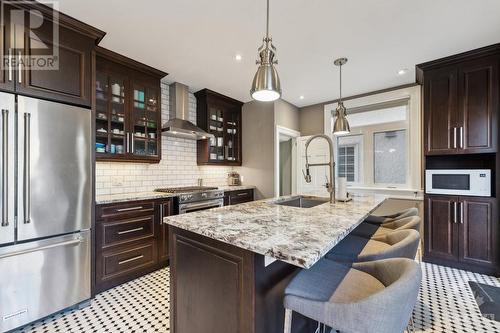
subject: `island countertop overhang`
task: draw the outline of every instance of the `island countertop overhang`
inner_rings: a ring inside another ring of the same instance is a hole
[[[263,200],[180,215],[165,217],[163,223],[207,237],[259,254],[283,261],[302,268],[309,268],[321,258],[385,201],[386,197],[378,195],[367,195],[363,196],[355,196],[352,201],[346,203],[338,202],[334,204],[326,203],[310,208],[299,208],[279,205],[275,202],[289,197],[284,197]]]

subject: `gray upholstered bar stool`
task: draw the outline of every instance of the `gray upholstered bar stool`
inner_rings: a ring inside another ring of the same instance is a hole
[[[420,240],[420,234],[413,229],[395,231],[379,236],[370,238],[366,238],[353,235],[348,235],[331,250],[325,256],[325,258],[336,261],[345,262],[360,262],[377,260],[391,258],[403,258],[414,259],[416,255]]]
[[[390,232],[398,230],[403,230],[412,229],[416,231],[420,231],[420,226],[421,220],[419,216],[410,216],[412,217],[407,217],[380,224],[374,224],[363,222],[351,232],[351,235],[354,235],[367,238],[381,236]]]
[[[394,214],[381,216],[373,215],[369,215],[365,220],[365,222],[376,224],[380,224],[390,222],[399,219],[412,216],[417,216],[419,212],[417,208],[413,207],[412,207],[402,211]]]
[[[355,263],[351,266],[323,259],[307,270],[302,270],[291,282],[286,288],[284,301],[285,311],[285,320],[284,333],[291,333],[292,313],[294,311],[314,320],[345,333],[401,333],[407,326],[417,299],[421,278],[421,271],[419,265],[412,260],[401,258],[395,258],[362,263]]]

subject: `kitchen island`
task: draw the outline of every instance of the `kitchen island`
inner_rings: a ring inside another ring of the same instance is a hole
[[[175,333],[213,332],[224,333],[271,333],[283,331],[283,290],[298,270],[311,267],[358,225],[386,199],[382,196],[356,196],[351,202],[331,204],[327,202],[311,208],[302,208],[280,205],[291,197],[265,200],[168,217],[164,219],[170,230],[170,330]]]

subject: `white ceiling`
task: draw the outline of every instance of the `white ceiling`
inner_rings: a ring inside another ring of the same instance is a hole
[[[414,64],[500,42],[500,0],[271,0],[271,18],[270,31],[278,51],[279,64],[277,68],[281,79],[284,99],[298,106],[304,106],[338,98],[338,71],[333,65],[333,59],[342,56],[349,57],[349,62],[344,68],[343,96],[358,94],[415,82]],[[255,60],[265,29],[265,0],[84,0],[59,0],[61,11],[108,32],[100,45],[170,73],[167,81],[178,81],[189,85],[193,91],[206,87],[243,101],[250,101],[249,90],[256,69]],[[406,75],[400,76],[396,73],[403,68],[410,69]],[[239,63],[234,60],[235,53],[242,54],[243,60]]]

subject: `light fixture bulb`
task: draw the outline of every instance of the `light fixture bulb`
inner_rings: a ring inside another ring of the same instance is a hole
[[[240,54],[236,54],[235,56],[235,60],[237,61],[241,61],[242,60],[242,56]]]
[[[275,91],[271,90],[260,90],[252,93],[252,98],[258,101],[268,102],[276,100],[280,98],[280,94]]]
[[[303,100],[305,98],[302,94],[299,98],[299,99]]]

